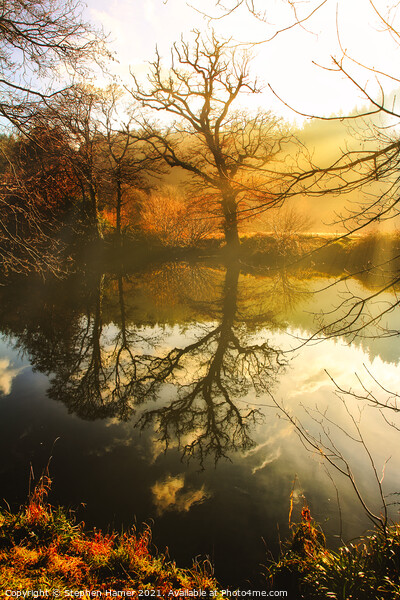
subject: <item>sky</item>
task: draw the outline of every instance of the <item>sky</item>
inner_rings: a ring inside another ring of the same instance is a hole
[[[303,113],[325,116],[341,113],[345,114],[354,109],[365,105],[365,97],[349,80],[332,70],[332,56],[340,58],[343,48],[356,61],[394,76],[393,67],[399,57],[399,40],[387,30],[375,11],[374,6],[384,15],[388,14],[388,3],[384,0],[376,0],[374,5],[368,0],[328,0],[307,21],[277,35],[272,41],[251,47],[252,72],[265,87],[262,94],[244,98],[243,102],[248,109],[262,108],[273,111],[288,120],[300,123],[305,120],[288,108],[269,90],[269,84],[288,105]],[[213,16],[221,15],[215,0],[123,0],[88,0],[86,17],[109,34],[110,46],[119,62],[114,62],[111,68],[124,83],[130,83],[129,67],[139,76],[144,76],[147,68],[146,62],[154,59],[156,45],[167,67],[172,44],[183,38],[190,41],[193,28],[205,33],[213,27],[218,36],[242,43],[244,50],[249,42],[259,42],[268,38],[276,31],[289,26],[296,21],[288,0],[255,0],[259,7],[268,6],[264,22],[256,20],[244,6],[223,18],[210,21],[199,10]],[[380,93],[373,74],[352,61],[346,61],[352,76],[375,96]],[[305,0],[297,4],[300,19],[310,14],[323,0]],[[400,82],[381,75],[378,79],[387,95],[400,86]],[[394,24],[400,20],[392,8],[389,17]],[[227,6],[232,6],[234,0],[225,0]]]

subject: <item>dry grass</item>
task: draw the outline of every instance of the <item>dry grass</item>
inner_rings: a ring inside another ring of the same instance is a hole
[[[62,598],[68,590],[137,590],[156,590],[159,598],[170,597],[173,590],[217,590],[217,585],[208,563],[196,564],[190,569],[180,569],[166,555],[152,553],[150,529],[146,527],[140,532],[134,529],[124,534],[105,534],[100,531],[86,532],[82,524],[75,523],[73,518],[62,509],[50,506],[46,501],[50,480],[44,476],[27,503],[17,514],[6,511],[0,512],[0,598],[6,597],[6,590],[47,590],[50,596],[57,590]]]

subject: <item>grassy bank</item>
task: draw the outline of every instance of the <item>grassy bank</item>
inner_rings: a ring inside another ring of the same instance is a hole
[[[10,592],[30,590],[48,592],[48,597],[74,597],[71,591],[77,591],[76,597],[90,598],[90,594],[83,595],[85,590],[103,591],[102,598],[107,590],[124,591],[129,595],[113,595],[108,597],[138,597],[138,590],[145,596],[154,594],[160,598],[172,597],[175,590],[196,590],[212,591],[215,598],[221,598],[208,564],[194,564],[191,569],[180,569],[165,554],[155,553],[151,548],[151,532],[145,527],[141,532],[134,530],[121,534],[106,534],[100,531],[86,532],[83,524],[75,523],[73,517],[61,508],[54,508],[45,502],[49,481],[45,476],[32,495],[26,507],[22,507],[17,513],[1,510],[0,515],[0,598],[11,597]]]
[[[385,271],[389,263],[393,269],[399,265],[400,239],[399,234],[385,234],[371,233],[364,236],[351,236],[343,238],[332,236],[309,234],[279,237],[269,234],[261,234],[242,236],[240,250],[235,256],[245,264],[256,267],[290,267],[311,268],[322,273],[341,274],[346,270],[353,271],[376,269],[385,264]],[[120,261],[122,257],[127,267],[155,262],[159,263],[174,260],[201,260],[207,258],[212,258],[223,262],[230,258],[230,250],[226,246],[222,238],[211,237],[201,241],[198,245],[181,247],[166,246],[145,239],[137,240],[125,238],[122,247],[113,245],[111,238],[104,252],[100,252],[96,245],[92,251],[103,263]],[[86,247],[86,258],[90,257],[90,253]]]
[[[17,592],[42,592],[41,596],[32,594],[28,597],[99,597],[130,598],[147,597],[170,598],[176,596],[192,597],[201,590],[204,598],[223,598],[226,592],[221,591],[208,563],[195,563],[191,569],[181,569],[166,555],[153,551],[151,544],[151,533],[148,527],[140,531],[134,530],[121,534],[96,531],[88,532],[63,509],[53,507],[45,501],[49,483],[48,477],[43,477],[27,504],[16,513],[0,510],[0,598],[17,597]],[[335,552],[326,549],[324,536],[320,528],[311,518],[308,508],[303,508],[301,523],[292,526],[292,539],[286,543],[278,560],[271,560],[266,569],[264,597],[285,597],[289,600],[400,600],[400,525],[391,525],[384,531],[376,531],[354,543],[345,545]]]

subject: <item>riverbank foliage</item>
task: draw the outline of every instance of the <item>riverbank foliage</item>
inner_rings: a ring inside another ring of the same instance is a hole
[[[184,590],[189,597],[191,591],[200,589],[218,599],[223,598],[209,563],[195,563],[191,569],[180,569],[166,554],[156,553],[151,546],[151,531],[147,526],[140,531],[133,529],[122,534],[85,531],[84,523],[76,523],[72,515],[61,508],[52,506],[45,500],[51,481],[44,475],[26,505],[17,512],[0,510],[0,594],[8,590],[46,590],[64,595],[73,591],[96,590],[103,593],[107,590],[125,591],[156,590],[157,597],[169,598]],[[400,600],[400,524],[391,525],[384,531],[375,531],[353,543],[345,544],[335,552],[325,547],[325,538],[319,526],[312,520],[309,509],[304,507],[300,524],[292,524],[292,539],[286,544],[278,561],[271,560],[267,568],[265,590],[287,590],[287,598],[314,600]]]
[[[216,598],[220,597],[208,563],[195,563],[191,569],[180,569],[164,554],[153,552],[151,545],[151,532],[147,526],[141,531],[133,529],[122,534],[85,531],[83,523],[77,523],[64,509],[53,507],[45,501],[50,481],[45,475],[25,506],[16,513],[0,510],[0,598],[6,590],[40,590],[57,591],[62,598],[68,590],[118,590],[156,590],[157,597],[164,598],[172,597],[175,590],[213,590]]]
[[[267,578],[273,588],[278,589],[289,585],[289,597],[302,598],[309,600],[400,600],[400,524],[394,524],[386,528],[386,531],[375,530],[365,537],[359,538],[357,542],[345,544],[336,551],[328,550],[325,546],[325,538],[320,528],[312,519],[307,507],[303,509],[301,523],[292,526],[292,539],[287,545],[279,561],[269,564]]]

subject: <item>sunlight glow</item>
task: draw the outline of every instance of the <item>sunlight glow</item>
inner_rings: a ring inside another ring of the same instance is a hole
[[[388,33],[370,4],[364,0],[352,0],[352,2],[328,2],[301,26],[294,27],[281,33],[268,43],[256,45],[251,51],[254,56],[253,73],[265,86],[263,93],[246,99],[245,104],[248,109],[255,109],[259,106],[272,110],[290,120],[303,121],[281,103],[266,86],[270,85],[285,102],[303,112],[322,115],[344,113],[365,105],[366,101],[359,90],[345,78],[332,72],[332,57],[340,58],[344,50],[356,61],[391,75],[398,58],[398,46]],[[128,64],[135,71],[142,70],[145,62],[153,59],[156,45],[165,61],[169,62],[169,50],[174,42],[179,42],[181,38],[190,39],[191,32],[196,29],[206,33],[212,28],[223,38],[231,38],[240,44],[268,39],[275,31],[286,27],[295,21],[288,3],[279,0],[269,4],[266,23],[259,22],[243,8],[220,20],[210,21],[200,13],[216,14],[215,2],[210,1],[187,3],[183,0],[150,0],[140,3],[132,3],[122,0],[108,3],[90,0],[87,8],[89,17],[109,31],[119,64],[112,65],[127,84]],[[381,93],[373,75],[351,60],[348,64],[351,75],[364,86],[375,96]],[[379,77],[386,94],[396,89],[398,84],[387,77]],[[306,1],[299,9],[302,16],[309,14],[312,3]],[[383,15],[387,14],[387,3],[382,0],[375,3]]]

